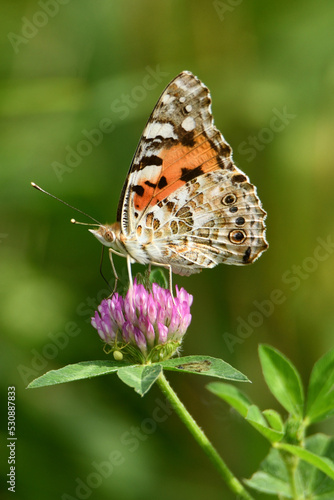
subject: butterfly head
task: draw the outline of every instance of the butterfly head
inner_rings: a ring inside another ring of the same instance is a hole
[[[113,248],[117,246],[116,242],[120,237],[120,226],[119,221],[111,225],[101,225],[97,230],[93,229],[88,230],[105,246]]]

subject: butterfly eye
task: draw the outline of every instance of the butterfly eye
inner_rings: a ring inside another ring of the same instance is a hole
[[[115,238],[114,232],[110,230],[106,230],[103,235],[105,240],[108,242],[113,242]]]
[[[246,235],[244,231],[240,230],[234,230],[229,233],[229,238],[232,243],[236,244],[240,244],[244,242],[246,238]]]
[[[237,198],[234,193],[230,193],[228,194],[222,198],[221,202],[225,205],[231,205],[235,203],[237,199]]]

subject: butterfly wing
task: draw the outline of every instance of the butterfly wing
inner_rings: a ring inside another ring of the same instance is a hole
[[[200,271],[203,267],[212,267],[221,262],[229,264],[243,264],[252,262],[267,248],[264,221],[266,215],[256,194],[256,190],[246,175],[233,164],[231,148],[214,125],[211,110],[211,101],[209,90],[191,72],[182,72],[167,86],[159,99],[145,128],[130,169],[120,202],[118,214],[123,234],[141,244],[143,252],[147,254],[147,260],[172,265],[173,273],[188,274]]]
[[[118,218],[121,222],[122,232],[127,235],[132,233],[139,221],[146,207],[154,205],[172,193],[188,180],[189,174],[193,177],[199,173],[199,166],[210,157],[209,146],[203,132],[207,130],[213,141],[216,134],[222,135],[216,130],[212,130],[211,100],[208,89],[190,72],[184,71],[177,76],[165,89],[159,99],[147,123],[134,156],[122,193],[118,209]],[[220,156],[229,157],[231,150],[225,141],[216,141],[216,146],[220,151]],[[211,168],[207,164],[205,168]]]
[[[145,235],[149,243],[145,245],[144,240],[142,247],[149,256],[148,260],[171,265],[174,273],[188,275],[199,271],[204,268],[211,268],[220,263],[239,265],[249,264],[256,260],[268,246],[265,239],[263,219],[265,214],[260,206],[253,187],[246,179],[240,184],[231,182],[231,173],[217,170],[203,175],[188,183],[171,197],[166,199],[147,213],[138,227],[141,235]]]

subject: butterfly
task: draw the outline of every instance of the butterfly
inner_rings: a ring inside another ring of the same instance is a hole
[[[254,262],[268,247],[265,235],[265,214],[255,188],[244,173],[233,164],[231,148],[214,124],[211,108],[211,97],[208,88],[189,71],[183,71],[170,82],[161,95],[147,123],[134,156],[123,187],[117,211],[117,221],[110,225],[102,225],[97,229],[90,229],[91,233],[105,246],[109,247],[111,262],[113,253],[127,258],[130,283],[132,283],[131,264],[135,262],[169,268],[171,288],[172,273],[188,276],[221,263],[239,265],[245,265]]]

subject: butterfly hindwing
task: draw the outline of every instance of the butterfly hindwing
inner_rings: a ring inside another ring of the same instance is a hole
[[[259,204],[253,187],[246,181],[241,185],[231,185],[230,174],[223,171],[208,172],[194,181],[189,182],[173,196],[166,199],[143,217],[140,228],[144,232],[153,231],[151,244],[146,247],[151,260],[171,265],[174,271],[180,274],[189,274],[206,267],[213,267],[220,263],[240,265],[251,263],[268,247],[264,237],[263,224],[264,213]]]

